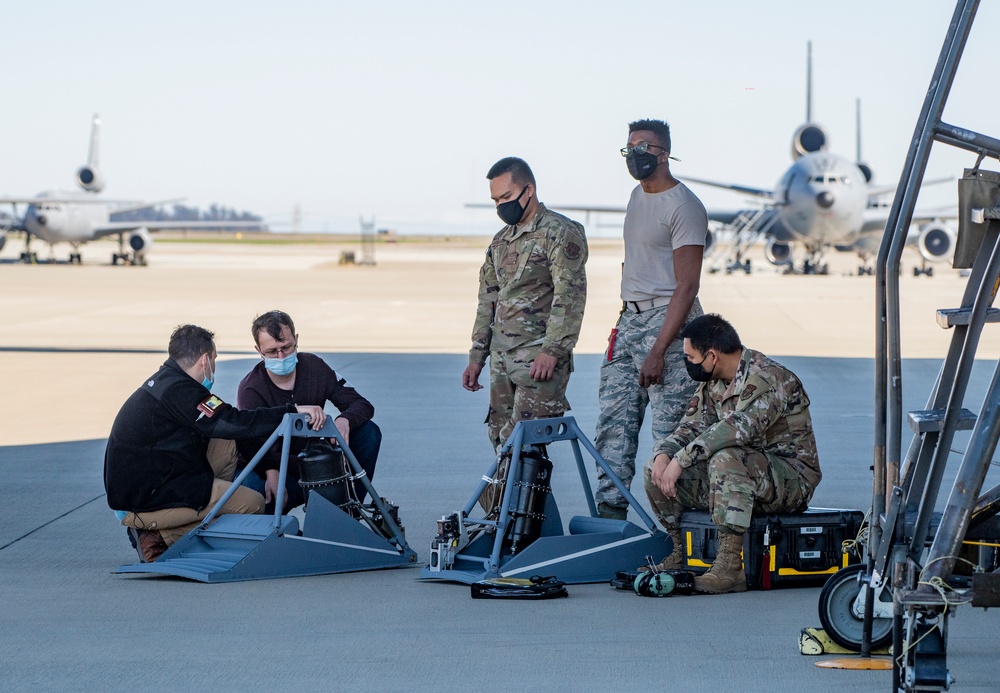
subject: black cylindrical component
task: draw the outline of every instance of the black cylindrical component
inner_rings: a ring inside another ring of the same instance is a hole
[[[315,491],[331,502],[339,507],[345,507],[352,499],[352,490],[350,469],[343,451],[339,446],[319,438],[309,438],[303,451],[297,456],[300,473],[299,482],[308,503],[308,491]]]
[[[531,449],[521,451],[521,462],[519,473],[514,481],[517,498],[512,514],[513,524],[510,538],[512,554],[524,549],[539,537],[545,517],[544,512],[547,497],[551,491],[551,476],[553,468],[552,463],[542,451]]]

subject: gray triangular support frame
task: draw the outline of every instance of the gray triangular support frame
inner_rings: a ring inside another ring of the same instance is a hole
[[[147,573],[169,575],[207,582],[224,582],[349,572],[416,565],[418,556],[407,544],[402,530],[377,492],[330,417],[319,431],[310,430],[306,415],[286,414],[276,429],[199,526],[190,531],[153,562],[119,566],[116,573]],[[287,476],[290,445],[292,437],[330,438],[340,443],[356,478],[364,486],[388,531],[383,537],[318,494],[311,494],[304,529],[300,533],[298,522],[294,517],[281,515],[281,507],[276,507],[274,515],[219,515],[219,511],[271,447],[281,437],[282,443],[279,488],[284,488]]]
[[[461,512],[462,536],[475,535],[452,555],[445,547],[432,545],[430,563],[421,570],[420,578],[469,584],[487,578],[527,578],[537,574],[555,575],[561,581],[572,584],[610,581],[617,572],[645,564],[647,555],[661,557],[672,552],[672,541],[658,527],[580,429],[574,418],[569,416],[520,421]],[[516,555],[507,554],[504,541],[512,522],[516,501],[513,483],[506,483],[497,520],[470,517],[481,495],[494,476],[504,455],[512,456],[506,478],[517,479],[520,470],[522,449],[534,445],[546,445],[560,441],[571,442],[590,516],[573,516],[564,530],[554,495],[547,496],[541,536]],[[625,520],[599,518],[581,448],[585,449],[625,498],[644,524],[644,528]]]

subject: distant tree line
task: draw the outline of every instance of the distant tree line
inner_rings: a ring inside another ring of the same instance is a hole
[[[261,222],[263,217],[248,211],[242,211],[212,203],[206,211],[199,208],[176,204],[171,207],[151,207],[112,214],[110,218],[114,221],[232,221]]]

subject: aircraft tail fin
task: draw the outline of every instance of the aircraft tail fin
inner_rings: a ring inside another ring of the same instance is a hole
[[[95,113],[92,120],[91,137],[87,163],[77,171],[76,178],[77,185],[86,191],[96,193],[101,191],[104,186],[104,182],[99,172],[98,163],[100,120],[99,115]]]
[[[99,115],[95,113],[92,120],[92,124],[87,166],[93,170],[97,170],[98,166],[99,143],[100,119]]]
[[[812,105],[812,45],[811,41],[807,41],[807,73],[806,96],[806,123],[812,123],[812,116],[811,118]]]

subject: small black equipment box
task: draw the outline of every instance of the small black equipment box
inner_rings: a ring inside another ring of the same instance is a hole
[[[743,557],[748,589],[769,589],[779,587],[821,585],[833,574],[843,567],[860,562],[863,546],[859,539],[864,523],[864,512],[857,510],[810,508],[800,514],[755,514],[744,538]],[[705,572],[715,560],[718,543],[717,529],[708,512],[690,510],[683,513],[681,525],[686,570],[699,574]]]

